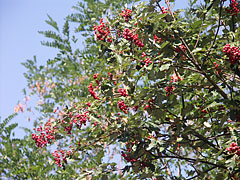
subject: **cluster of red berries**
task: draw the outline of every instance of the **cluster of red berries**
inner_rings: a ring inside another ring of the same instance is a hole
[[[59,153],[56,149],[52,154],[55,158],[55,164],[56,164],[60,167],[62,167],[63,162],[66,163],[67,163],[67,159],[65,158],[68,158],[70,156],[71,152],[69,149],[68,151],[60,150]]]
[[[46,125],[45,129],[43,130],[42,126],[40,125],[38,129],[37,127],[37,131],[40,132],[40,135],[39,135],[32,133],[32,138],[35,142],[36,145],[41,148],[45,146],[47,144],[51,144],[54,139],[55,139],[54,134],[54,128],[53,130],[51,122],[47,122]],[[35,131],[35,128],[34,129]]]
[[[121,156],[128,162],[134,162],[137,160],[133,158],[129,155],[131,154],[127,154],[122,151],[121,152]],[[132,148],[135,143],[133,142],[131,143],[127,142],[126,144],[127,152],[131,152],[132,150]]]
[[[126,114],[129,113],[127,112],[129,108],[125,105],[124,101],[122,100],[123,101],[118,101],[118,105],[121,110]]]
[[[157,35],[154,35],[154,40],[156,44],[157,40],[160,44],[162,39],[157,37]]]
[[[172,91],[176,88],[172,85],[168,86],[167,86],[164,88],[166,92],[166,96],[168,96],[174,92]]]
[[[99,74],[94,74],[93,77],[94,78],[96,83],[97,83],[98,86],[99,84],[99,80],[97,80]]]
[[[236,64],[240,59],[240,50],[239,48],[234,46],[232,47],[231,48],[230,44],[226,44],[223,48],[223,52],[227,55],[229,59],[227,60],[229,60],[231,64]]]
[[[186,51],[186,47],[185,46],[181,44],[180,47],[178,47],[174,50],[179,53],[183,51],[184,53]]]
[[[182,78],[179,76],[175,74],[174,73],[171,77],[171,82],[170,80],[171,83],[176,82],[179,80],[180,81],[182,81]]]
[[[144,111],[145,110],[149,108],[151,110],[154,106],[154,100],[153,99],[149,99],[148,102],[148,104],[144,107]]]
[[[108,26],[107,28],[103,21],[103,18],[101,18],[100,21],[100,25],[94,25],[94,28],[95,34],[97,38],[97,40],[105,41],[107,39],[108,42],[112,42],[112,41],[111,37],[108,37],[108,36],[110,32],[110,30]]]
[[[237,14],[238,14],[240,10],[239,10],[238,5],[239,3],[235,1],[237,0],[231,0],[233,1],[229,4],[229,8],[226,9],[227,13],[231,14],[233,16],[237,16]]]
[[[125,11],[121,11],[123,12],[119,14],[124,17],[125,17],[125,21],[127,22],[130,20],[128,19],[132,17],[131,16],[132,10],[128,9],[125,9]]]
[[[147,58],[144,60],[139,61],[141,62],[141,66],[139,67],[143,67],[144,64],[147,68],[149,65],[150,64],[153,62],[149,59],[151,58]]]
[[[179,52],[183,60],[186,60],[186,58],[184,54],[181,52],[185,52],[186,51],[186,47],[184,45],[180,45],[180,47],[177,47],[175,50],[178,54]]]
[[[162,7],[161,9],[162,13],[163,14],[164,14],[168,13],[167,8]]]
[[[80,128],[83,126],[81,125],[86,125],[86,122],[89,121],[89,118],[87,114],[90,112],[87,111],[82,114],[77,113],[76,116],[73,116],[73,122],[78,126],[76,127]]]
[[[220,65],[215,62],[212,63],[215,65],[216,73],[218,74],[222,72],[222,69],[217,68],[220,67],[218,66]]]
[[[238,146],[237,145],[237,144],[233,142],[233,144],[232,142],[229,148],[226,148],[226,149],[228,152],[236,154],[240,157],[240,147]]]
[[[144,43],[141,42],[141,40],[139,40],[139,35],[138,34],[134,34],[130,29],[126,28],[126,30],[125,28],[123,34],[123,38],[125,38],[125,39],[130,41],[134,41],[134,44],[138,46],[139,47],[144,47]]]
[[[125,154],[122,150],[121,152],[121,156],[128,162],[134,162],[137,160],[133,158],[128,154]]]
[[[139,106],[137,105],[133,106],[132,109],[136,112],[138,110]]]
[[[118,92],[122,95],[121,96],[125,97],[128,96],[126,89],[124,89],[120,88],[119,90],[118,88]]]
[[[145,57],[147,55],[144,51],[142,54],[142,57]]]
[[[88,85],[89,93],[92,94],[90,95],[94,97],[94,99],[100,100],[100,99],[96,94],[94,91],[94,89],[92,83],[90,83],[89,87]]]

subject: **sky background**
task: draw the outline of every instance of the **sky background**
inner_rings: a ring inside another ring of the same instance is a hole
[[[1,120],[4,120],[6,117],[14,112],[14,108],[19,102],[23,102],[24,96],[22,90],[27,84],[23,74],[27,70],[20,64],[28,59],[33,59],[34,54],[37,56],[38,64],[44,64],[49,58],[54,58],[58,51],[55,49],[43,46],[39,43],[44,39],[42,35],[38,33],[38,31],[51,29],[49,25],[45,23],[48,13],[57,23],[60,28],[63,26],[65,17],[73,12],[72,6],[77,4],[78,0],[0,0],[0,102],[0,112]],[[18,122],[20,126],[28,127],[28,128],[32,127],[32,121],[28,122],[27,119],[28,118],[27,114],[21,113],[11,122]],[[176,0],[176,8],[183,8],[187,6],[187,0]],[[16,136],[23,136],[22,131],[17,131]]]

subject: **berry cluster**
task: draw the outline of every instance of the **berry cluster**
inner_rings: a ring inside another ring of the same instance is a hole
[[[230,147],[225,149],[228,151],[228,152],[236,154],[240,157],[240,149],[239,145],[238,147],[236,143],[231,143]]]
[[[125,17],[125,21],[127,22],[130,20],[128,19],[132,17],[131,16],[132,10],[129,9],[125,9],[125,13],[123,10],[122,13],[119,14],[124,17]]]
[[[89,121],[89,118],[87,114],[88,114],[88,111],[87,111],[82,114],[77,113],[76,116],[73,116],[73,122],[79,127],[77,128],[81,128],[83,126],[81,125],[86,125],[86,122]]]
[[[129,108],[125,105],[124,101],[118,101],[118,105],[121,110],[126,114],[129,113],[127,112]]]
[[[47,144],[51,144],[54,139],[55,139],[54,134],[54,128],[53,130],[51,122],[48,121],[46,124],[46,126],[44,130],[43,129],[41,125],[37,129],[38,132],[41,132],[40,135],[39,135],[32,133],[32,138],[35,142],[36,145],[41,148],[45,146]],[[34,129],[35,131],[35,128]]]
[[[178,80],[181,81],[183,79],[181,77],[175,74],[174,73],[171,77],[171,82],[170,80],[171,84],[173,82],[177,82]]]
[[[149,59],[151,58],[145,58],[147,59],[143,60],[140,61],[142,65],[145,65],[146,67],[150,66],[148,65],[152,63],[153,62]]]
[[[65,158],[68,158],[70,156],[71,152],[69,149],[68,151],[60,150],[59,153],[56,149],[52,154],[55,158],[55,164],[56,164],[60,167],[62,167],[63,162],[66,163],[67,163],[67,159]]]
[[[234,46],[232,47],[231,48],[230,44],[226,44],[223,48],[223,52],[227,55],[229,59],[227,60],[229,60],[231,64],[236,64],[240,59],[240,50],[239,48]]]
[[[217,74],[221,73],[222,69],[219,69],[219,64],[218,64],[215,62],[212,63],[215,65],[216,72]]]
[[[121,156],[128,162],[134,162],[137,160],[133,158],[128,154],[125,154],[122,150],[121,152]]]
[[[97,93],[95,93],[91,82],[89,86],[88,85],[89,93],[92,94],[90,95],[94,97],[94,99],[100,100],[99,96],[98,98],[96,94]]]
[[[142,54],[142,57],[145,57],[146,55],[146,53],[144,51]]]
[[[238,14],[240,10],[239,10],[238,5],[239,3],[235,1],[237,0],[231,0],[233,1],[229,4],[229,8],[226,9],[227,13],[231,14],[233,16],[237,16],[237,14]]]
[[[144,107],[144,111],[145,110],[149,108],[151,110],[154,106],[154,100],[153,99],[149,99],[148,102],[148,104]]]
[[[101,18],[100,21],[100,25],[94,25],[94,28],[95,34],[97,38],[97,40],[105,41],[107,39],[108,42],[112,42],[112,41],[111,37],[108,37],[108,36],[110,32],[110,30],[108,26],[107,28],[103,21],[103,18]]]
[[[179,53],[183,51],[184,53],[186,51],[186,47],[185,46],[181,44],[180,47],[178,47],[174,50]]]
[[[170,85],[171,86],[167,86],[164,88],[166,92],[166,96],[168,96],[174,92],[172,91],[176,88],[174,86]]]
[[[138,46],[139,47],[144,47],[144,43],[141,42],[141,40],[139,40],[139,35],[138,34],[134,34],[130,29],[126,28],[126,30],[125,28],[123,34],[123,38],[125,38],[125,39],[130,41],[134,41],[134,44]]]
[[[163,14],[164,14],[168,13],[167,8],[162,7],[161,9],[162,13]]]
[[[125,97],[128,96],[126,89],[124,89],[120,88],[119,90],[118,88],[118,92],[122,95],[121,96]]]
[[[162,39],[157,37],[157,35],[154,35],[154,40],[156,44],[157,40],[160,44]]]

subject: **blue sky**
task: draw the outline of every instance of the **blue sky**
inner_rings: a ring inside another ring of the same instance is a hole
[[[14,112],[14,107],[18,101],[22,102],[24,97],[22,92],[22,88],[26,87],[26,81],[23,75],[25,68],[20,64],[27,59],[32,59],[35,54],[40,65],[43,64],[47,59],[52,58],[56,55],[57,51],[56,49],[46,47],[41,45],[39,42],[45,38],[37,32],[40,30],[47,30],[51,27],[45,23],[48,14],[55,20],[61,28],[64,22],[64,18],[72,12],[72,6],[77,4],[78,0],[4,0],[0,0],[0,101],[0,117],[3,119]],[[31,123],[27,122],[27,114],[19,114],[14,120],[14,122],[18,122],[20,126],[31,127]],[[184,8],[187,4],[187,0],[176,0],[176,8]]]
[[[38,33],[39,30],[47,30],[51,27],[45,23],[48,14],[57,21],[59,26],[62,27],[64,22],[64,17],[71,13],[73,4],[74,5],[79,1],[75,0],[11,0],[0,0],[0,101],[1,99],[0,108],[0,115],[2,120],[14,112],[14,107],[18,101],[22,102],[24,97],[22,91],[22,90],[27,84],[23,74],[25,72],[25,68],[20,63],[25,61],[27,59],[32,59],[34,55],[37,55],[37,60],[39,60],[39,64],[43,64],[47,59],[55,56],[58,50],[46,47],[41,45],[39,41],[43,40],[43,36]],[[19,123],[20,126],[25,126],[29,127],[31,123],[27,123],[27,114],[20,114],[13,120]]]

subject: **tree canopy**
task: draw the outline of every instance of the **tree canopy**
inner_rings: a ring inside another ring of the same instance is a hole
[[[240,79],[239,2],[234,0],[206,0],[202,1],[190,0],[189,6],[184,9],[173,8],[175,0],[152,0],[145,2],[135,0],[120,0],[110,1],[85,0],[78,3],[74,8],[76,12],[66,17],[64,26],[61,30],[51,16],[46,22],[54,29],[39,32],[51,41],[42,41],[43,45],[59,49],[59,53],[52,59],[47,60],[45,65],[38,66],[36,57],[32,60],[28,60],[23,64],[27,69],[25,76],[28,81],[29,96],[37,95],[41,101],[36,107],[41,116],[35,120],[35,127],[30,135],[21,140],[11,139],[9,134],[12,128],[6,127],[7,120],[1,125],[6,133],[1,135],[4,147],[0,152],[3,155],[0,162],[6,170],[0,168],[1,176],[6,177],[24,178],[83,179],[187,179],[238,179],[240,175],[240,150],[239,146],[240,100],[239,91]],[[86,39],[81,49],[78,40],[81,35]],[[8,163],[10,160],[20,165],[15,167]],[[12,158],[15,154],[19,154],[16,158]]]

